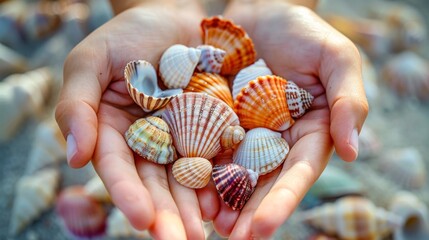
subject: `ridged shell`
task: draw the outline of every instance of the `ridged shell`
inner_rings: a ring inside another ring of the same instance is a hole
[[[381,208],[376,207],[370,200],[362,197],[350,197],[352,196],[342,198],[333,203],[327,203],[321,206],[302,212],[300,217],[308,224],[319,229],[328,234],[336,235],[342,239],[354,240],[361,239],[380,239],[391,233],[395,228],[399,226],[400,218],[394,214],[387,211]]]
[[[216,16],[215,17],[203,19],[201,23],[203,34],[203,40],[204,44],[213,46],[225,50],[226,54],[222,65],[221,72],[222,75],[235,75],[243,68],[253,63],[256,59],[256,52],[252,41],[244,30],[229,20]]]
[[[305,114],[306,110],[310,108],[312,104],[314,98],[310,93],[303,89],[298,87],[294,82],[290,81],[288,81],[286,85],[286,90],[285,88],[287,102],[289,111],[292,117],[294,118],[298,118]]]
[[[159,109],[163,107],[170,101],[171,97],[183,92],[183,89],[175,89],[161,90],[157,82],[157,77],[156,72],[153,66],[148,62],[141,60],[136,61],[132,61],[127,64],[125,68],[124,75],[126,82],[128,91],[134,102],[140,106],[144,111],[148,112]]]
[[[182,185],[186,187],[196,189],[205,187],[209,182],[211,177],[212,167],[211,163],[207,159],[198,157],[187,158],[181,158],[174,162],[172,169],[172,173],[175,179]]]
[[[218,98],[223,101],[231,107],[233,107],[233,101],[227,79],[218,74],[212,73],[194,73],[188,85],[184,90],[184,92],[199,92],[206,93],[211,96]]]
[[[221,150],[220,138],[224,130],[230,126],[239,125],[239,120],[237,116],[231,108],[221,100],[212,97],[206,94],[198,93],[184,93],[172,99],[162,114],[163,119],[167,122],[174,140],[174,145],[181,156],[186,157],[201,157],[210,159],[217,155]]]
[[[101,179],[98,175],[96,175],[90,179],[84,186],[84,191],[85,189],[86,194],[98,201],[101,202],[111,202],[111,198],[104,184]]]
[[[230,126],[225,129],[221,136],[221,145],[224,150],[233,148],[237,145],[244,139],[245,135],[245,131],[241,126],[237,125],[235,126]]]
[[[213,168],[212,175],[214,183],[218,192],[220,196],[227,206],[231,207],[234,210],[241,210],[250,198],[252,194],[257,183],[258,174],[237,164],[231,163],[229,164],[221,165],[217,165]]]
[[[177,157],[168,125],[161,118],[150,116],[149,117],[136,120],[129,128],[125,134],[125,136],[128,146],[139,155],[148,160],[160,164],[167,164],[172,162],[177,159]]]
[[[259,174],[262,175],[266,174],[274,170],[283,163],[289,152],[289,145],[279,132],[277,132],[264,128],[255,128],[248,131],[245,137],[234,152],[233,159],[234,163],[238,164]]]
[[[249,82],[250,81],[255,79],[261,76],[272,75],[272,71],[267,67],[265,62],[263,59],[259,59],[259,60],[252,64],[240,70],[236,76],[235,77],[233,83],[232,92],[232,96],[234,100],[235,100],[237,96],[241,91]]]
[[[196,48],[200,50],[201,50],[201,54],[198,65],[196,66],[197,70],[201,72],[216,73],[216,74],[220,73],[223,61],[226,53],[224,50],[208,45],[201,45]]]
[[[159,70],[160,76],[163,82],[166,87],[171,89],[178,88],[185,88],[188,84],[201,56],[201,50],[194,48],[184,46],[184,45],[177,44],[170,47],[165,51],[161,57],[159,65]]]
[[[123,213],[122,211],[115,207],[111,211],[107,219],[107,227],[106,236],[113,238],[130,238],[134,237],[140,239],[151,239],[151,237],[148,230],[138,230],[134,228]]]

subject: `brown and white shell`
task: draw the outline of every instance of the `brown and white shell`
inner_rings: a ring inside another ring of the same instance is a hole
[[[213,180],[216,188],[220,196],[227,206],[231,207],[234,210],[241,210],[250,198],[257,184],[258,174],[237,164],[229,163],[230,164],[218,165],[214,166],[212,173]]]
[[[239,119],[233,110],[225,103],[218,99],[202,93],[185,93],[173,98],[167,106],[162,114],[162,118],[165,120],[169,127],[174,140],[174,145],[179,154],[184,157],[202,157],[208,159],[215,157],[222,149],[220,139],[224,130],[230,126],[239,125]]]
[[[279,132],[264,128],[255,128],[248,131],[243,139],[234,152],[233,159],[234,163],[238,164],[248,169],[252,170],[260,175],[264,175],[274,170],[284,162],[289,152],[289,145]]]
[[[127,86],[128,91],[134,102],[140,106],[144,111],[148,112],[159,109],[163,107],[168,103],[172,96],[183,93],[183,89],[172,89],[162,90],[158,85],[157,75],[155,69],[149,62],[141,60],[137,61],[132,61],[127,64],[124,71],[124,75]]]
[[[172,173],[175,179],[182,185],[186,187],[195,189],[202,188],[206,186],[210,180],[212,171],[212,166],[210,161],[204,158],[197,157],[193,157],[189,158],[185,157],[179,159],[175,161],[172,167]]]
[[[170,47],[165,51],[161,57],[159,64],[159,73],[161,78],[163,82],[166,87],[172,89],[179,88],[183,89],[187,86],[196,67],[199,61],[201,54],[201,50],[194,48],[185,46],[183,45],[177,44]]]
[[[226,53],[224,50],[208,45],[201,45],[196,48],[200,50],[201,50],[201,55],[197,67],[196,65],[196,69],[200,72],[216,73],[216,74],[220,73],[223,61]]]
[[[235,75],[243,68],[253,63],[256,58],[256,52],[252,40],[242,28],[236,25],[231,21],[218,16],[204,19],[201,23],[203,34],[203,44],[210,45],[221,49],[226,52],[220,73],[223,75]]]
[[[157,117],[149,116],[149,117],[138,119],[131,125],[125,134],[125,138],[129,147],[139,155],[148,160],[160,164],[167,164],[172,162],[177,159],[176,151],[173,145],[173,140],[168,126],[165,121]]]
[[[230,126],[226,128],[222,134],[221,139],[220,139],[223,150],[234,148],[243,140],[246,134],[244,129],[240,126],[238,125],[234,125],[236,126]]]

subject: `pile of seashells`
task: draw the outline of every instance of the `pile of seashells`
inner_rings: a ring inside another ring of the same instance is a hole
[[[273,74],[262,59],[256,61],[256,52],[251,39],[241,27],[222,17],[205,18],[201,23],[204,44],[195,48],[179,45],[173,45],[166,50],[161,57],[159,65],[159,76],[167,89],[163,90],[158,84],[157,72],[151,64],[142,60],[133,61],[127,64],[124,73],[127,86],[131,97],[145,112],[156,112],[151,115],[137,120],[129,128],[125,134],[126,141],[131,149],[146,160],[161,164],[173,163],[172,170],[174,178],[181,184],[190,188],[204,188],[212,178],[220,196],[226,204],[234,210],[242,209],[254,190],[259,176],[269,173],[282,164],[289,151],[289,145],[280,133],[294,124],[295,119],[301,117],[312,104],[313,96],[293,83]],[[230,149],[234,151],[228,164],[218,164],[212,167],[212,159]],[[231,92],[227,78],[233,79]]]

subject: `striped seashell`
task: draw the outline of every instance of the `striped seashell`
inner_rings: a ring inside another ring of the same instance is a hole
[[[139,155],[148,160],[160,164],[167,164],[172,162],[177,159],[177,157],[168,125],[162,119],[157,117],[149,116],[149,117],[138,119],[131,125],[125,134],[125,138],[129,147]]]
[[[244,138],[246,134],[244,129],[241,126],[238,125],[234,126],[230,126],[225,129],[221,136],[221,145],[224,150],[233,148],[241,142]]]
[[[272,75],[273,76],[263,76],[249,82],[247,86],[243,88],[237,97],[234,103],[234,108],[240,119],[241,126],[245,128],[250,129],[258,127],[262,127],[277,131],[284,131],[294,124],[294,120],[291,115],[300,116],[311,106],[313,97],[304,90],[295,87],[295,84],[280,77]],[[288,107],[291,106],[292,112]]]
[[[185,157],[181,158],[174,162],[172,169],[172,173],[175,179],[182,185],[186,187],[195,189],[202,188],[206,186],[210,180],[211,176],[212,168],[210,161],[204,158],[197,157],[193,157],[189,158]]]
[[[184,92],[199,92],[206,93],[211,96],[218,98],[223,101],[231,107],[233,107],[233,101],[227,79],[218,74],[212,73],[194,73],[188,85],[184,90]]]
[[[239,119],[232,109],[222,101],[206,94],[198,93],[184,93],[172,99],[162,114],[162,118],[165,120],[169,127],[174,140],[174,145],[181,156],[186,157],[202,157],[207,159],[211,159],[215,156],[222,150],[220,138],[225,129],[230,126],[239,125]]]
[[[124,239],[130,238],[147,239],[151,239],[151,237],[148,230],[138,230],[133,227],[127,218],[122,211],[115,207],[111,210],[107,219],[107,223],[106,236],[112,238],[126,238]]]
[[[231,21],[218,16],[204,19],[201,23],[203,34],[203,40],[204,44],[213,46],[222,49],[226,52],[220,73],[223,75],[235,75],[243,68],[253,63],[256,58],[256,52],[252,40],[242,28],[236,25]]]
[[[255,79],[261,76],[272,75],[272,71],[268,68],[264,60],[260,59],[251,65],[240,70],[234,79],[233,83],[232,92],[233,99],[235,100],[237,96],[241,91],[250,81]]]
[[[289,152],[289,145],[279,132],[277,132],[264,128],[255,128],[248,131],[245,137],[234,152],[233,159],[234,163],[238,164],[248,169],[252,170],[260,175],[266,174],[274,170],[284,162]]]
[[[216,73],[216,74],[220,73],[223,61],[226,53],[224,50],[208,45],[201,45],[197,47],[197,49],[201,50],[201,55],[197,66],[197,70],[201,72]]]
[[[212,177],[216,188],[220,196],[227,206],[231,207],[234,210],[241,210],[250,198],[257,184],[258,174],[237,164],[230,163],[223,165],[218,165],[214,166],[212,173]]]
[[[332,235],[336,235],[340,238],[353,240],[362,239],[380,239],[390,234],[393,230],[399,226],[400,222],[400,218],[396,215],[381,208],[376,207],[370,200],[362,197],[352,196],[351,196],[341,198],[333,203],[327,203],[318,207],[302,212],[299,217],[306,223],[321,230],[326,233]]]
[[[136,61],[132,61],[127,64],[124,71],[124,75],[128,91],[134,102],[140,106],[144,111],[148,112],[159,109],[163,107],[170,101],[171,97],[181,93],[184,91],[181,89],[175,89],[161,90],[157,82],[157,77],[156,72],[153,66],[148,62],[141,60]]]
[[[159,70],[160,76],[163,82],[166,87],[171,89],[178,88],[185,88],[188,84],[201,56],[201,50],[193,48],[178,44],[177,44],[170,47],[165,51],[161,57],[159,64]]]

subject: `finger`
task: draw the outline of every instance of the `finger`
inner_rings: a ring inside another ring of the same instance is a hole
[[[240,212],[241,211],[235,211],[233,210],[229,207],[221,200],[220,209],[218,214],[213,221],[213,224],[214,228],[219,235],[223,237],[228,237],[231,233],[234,226],[239,216]]]
[[[220,203],[217,191],[214,185],[213,181],[210,181],[207,186],[201,189],[197,189],[196,192],[199,202],[202,218],[205,221],[210,221],[214,220],[218,213],[220,209],[220,204],[224,203]]]

